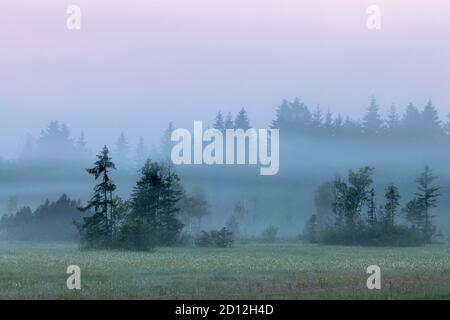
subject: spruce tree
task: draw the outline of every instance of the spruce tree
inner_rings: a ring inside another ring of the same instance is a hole
[[[232,115],[229,111],[225,119],[225,124],[224,122],[225,129],[233,129],[234,127],[234,123]]]
[[[292,114],[293,125],[293,129],[297,132],[302,133],[307,132],[311,126],[311,120],[312,116],[310,111],[307,105],[299,100],[298,98],[294,98],[296,99],[290,103],[290,107]]]
[[[333,127],[332,132],[333,130],[333,136],[339,137],[342,136],[342,135],[344,131],[344,122],[343,118],[341,114],[338,114],[338,115],[333,122]]]
[[[141,168],[144,164],[148,156],[149,152],[145,144],[143,137],[140,137],[138,143],[136,147],[135,154],[135,162],[138,168]]]
[[[130,147],[128,141],[124,132],[122,131],[117,140],[116,145],[115,153],[115,157],[118,161],[118,163],[123,165],[127,163],[130,150]]]
[[[423,134],[430,137],[435,137],[439,136],[442,132],[442,129],[441,129],[439,117],[437,111],[433,105],[431,101],[429,101],[424,108],[421,115],[422,125],[422,134]]]
[[[424,171],[416,181],[418,184],[418,192],[416,193],[416,197],[423,207],[423,233],[425,241],[429,242],[433,236],[434,228],[432,220],[434,216],[432,216],[430,212],[432,208],[436,207],[437,198],[441,195],[437,193],[441,188],[433,185],[432,185],[437,177],[433,175],[431,170],[428,165],[425,167]]]
[[[223,132],[226,128],[225,127],[225,122],[222,113],[221,114],[220,110],[216,116],[215,121],[213,125],[213,129],[214,128]]]
[[[392,136],[394,136],[398,133],[400,126],[400,118],[397,112],[395,105],[392,105],[391,107],[388,115],[387,126],[388,133]]]
[[[84,132],[82,131],[76,142],[76,146],[78,150],[78,151],[85,152],[87,143],[86,141]]]
[[[147,160],[141,171],[141,176],[136,185],[133,191],[131,199],[132,215],[142,219],[151,226],[156,234],[158,244],[163,245],[172,245],[176,242],[178,235],[181,230],[183,225],[178,220],[177,215],[179,210],[178,203],[183,193],[178,177],[175,173],[171,172],[170,166],[161,164]]]
[[[367,220],[367,221],[369,225],[373,225],[376,224],[377,220],[377,207],[375,201],[375,192],[373,188],[372,188],[369,193],[367,207],[368,205]]]
[[[383,120],[382,120],[380,115],[379,114],[379,107],[376,101],[375,97],[371,97],[371,102],[367,110],[367,112],[363,119],[363,133],[369,136],[374,136],[380,134],[382,129],[383,124]]]
[[[276,113],[276,117],[273,121],[272,119],[271,128],[280,129],[284,131],[288,131],[288,130],[292,129],[292,112],[289,104],[287,100],[285,99],[284,99],[281,104],[281,105],[277,107]]]
[[[389,226],[393,227],[395,224],[395,217],[397,214],[397,209],[399,205],[400,195],[396,186],[392,184],[391,183],[386,190],[385,197],[386,200],[384,208],[386,222]]]
[[[101,152],[97,157],[98,159],[95,163],[94,167],[90,169],[86,169],[89,174],[93,175],[95,180],[100,180],[100,183],[95,186],[93,195],[86,206],[79,209],[82,211],[92,213],[90,217],[84,217],[82,223],[77,225],[80,233],[83,245],[90,247],[111,247],[113,239],[113,231],[116,222],[115,217],[113,196],[116,186],[110,178],[109,174],[111,170],[115,169],[115,165],[110,157],[108,148],[104,146]]]
[[[411,102],[407,107],[405,112],[401,121],[403,132],[403,133],[406,137],[417,136],[421,134],[420,132],[421,120],[421,115],[418,109]]]
[[[317,107],[315,111],[312,115],[311,120],[311,133],[315,135],[319,134],[320,133],[323,126],[323,116],[321,111],[319,107]]]
[[[324,128],[325,134],[328,136],[332,136],[333,132],[333,116],[330,110],[328,110],[326,114],[323,126]]]
[[[241,129],[246,130],[250,128],[250,124],[249,119],[247,115],[246,110],[243,108],[242,108],[237,115],[234,124],[234,128],[237,129]]]
[[[414,199],[408,202],[402,210],[403,211],[405,215],[407,220],[412,224],[413,228],[417,229],[418,230],[423,234],[425,233],[424,224],[425,219],[424,218],[424,209],[422,201],[421,201],[416,198],[414,198]]]

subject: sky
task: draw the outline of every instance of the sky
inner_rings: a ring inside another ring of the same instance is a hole
[[[37,136],[50,120],[65,121],[75,137],[83,130],[92,149],[104,144],[112,144],[123,129],[133,143],[142,135],[149,144],[157,143],[168,122],[172,119],[176,127],[192,129],[194,120],[212,121],[218,110],[235,113],[242,107],[246,108],[254,126],[264,128],[269,124],[281,100],[298,97],[313,108],[317,106],[357,118],[361,117],[372,95],[376,96],[384,113],[394,102],[401,111],[410,101],[421,107],[431,98],[443,118],[450,110],[450,2],[445,0],[412,1],[399,0],[166,0],[2,0],[0,10],[0,157],[12,157],[18,153],[27,133]],[[381,11],[381,30],[369,30],[366,25],[368,5],[377,4]],[[73,4],[81,8],[81,30],[67,30],[67,7]]]

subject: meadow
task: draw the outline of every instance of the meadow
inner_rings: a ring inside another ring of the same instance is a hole
[[[158,248],[152,253],[111,251],[80,251],[74,243],[63,243],[0,242],[0,299],[450,299],[450,244],[439,244],[413,248],[380,248],[325,246],[312,245],[299,242],[287,242],[272,244],[252,243],[238,244],[233,248]],[[382,286],[381,290],[368,290],[366,286],[366,268],[370,265],[380,265]],[[66,286],[66,268],[74,264],[81,268],[81,290],[68,290]]]

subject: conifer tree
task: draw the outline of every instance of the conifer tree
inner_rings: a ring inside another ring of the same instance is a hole
[[[321,131],[323,124],[323,116],[321,111],[319,107],[317,107],[315,111],[312,115],[311,120],[311,130],[313,134],[319,134]]]
[[[424,209],[422,201],[421,201],[416,198],[414,198],[414,199],[408,202],[402,210],[405,214],[406,218],[412,225],[415,229],[420,230],[421,233],[424,234]]]
[[[312,116],[310,111],[307,105],[299,100],[297,97],[294,101],[290,103],[290,107],[292,115],[293,125],[293,130],[300,133],[307,132],[311,126],[311,120]]]
[[[411,102],[407,107],[405,112],[401,121],[402,126],[404,135],[407,136],[417,136],[421,134],[420,132],[421,122],[421,115],[418,109]]]
[[[181,230],[183,225],[178,221],[177,214],[179,210],[178,203],[182,196],[183,192],[177,175],[171,171],[170,166],[161,164],[147,160],[141,171],[141,176],[136,185],[133,191],[131,199],[132,215],[143,220],[151,226],[156,234],[158,244],[163,245],[172,245],[176,242],[178,235]]]
[[[325,131],[325,134],[328,136],[332,136],[333,132],[333,116],[329,108],[326,114],[323,126]]]
[[[341,114],[338,114],[338,115],[334,121],[333,124],[333,136],[342,136],[344,129],[343,131],[344,122],[343,118]]]
[[[76,142],[76,146],[79,151],[84,152],[86,148],[87,143],[86,141],[84,132],[82,131]]]
[[[397,209],[399,205],[400,195],[396,186],[392,184],[391,183],[386,190],[385,197],[386,200],[384,208],[385,215],[386,221],[387,224],[392,227],[395,225],[395,217],[397,214]]]
[[[281,105],[277,107],[276,113],[276,117],[273,121],[272,119],[271,128],[279,129],[284,130],[282,131],[293,129],[289,127],[292,126],[292,114],[291,109],[287,100],[285,99],[284,99],[281,104]]]
[[[375,97],[371,97],[371,102],[369,106],[366,114],[363,119],[363,133],[369,136],[374,136],[380,134],[382,129],[383,123],[383,121],[379,113],[379,107],[376,101]]]
[[[146,145],[145,144],[143,137],[140,137],[138,143],[136,147],[135,156],[135,161],[138,168],[141,168],[144,164],[147,158],[149,153]]]
[[[250,128],[250,124],[249,119],[247,115],[246,110],[243,108],[242,108],[237,115],[234,124],[234,128],[237,129],[241,129],[246,130]]]
[[[432,185],[437,177],[433,175],[431,170],[427,164],[423,172],[420,176],[416,181],[418,185],[418,192],[416,193],[417,199],[423,207],[423,226],[424,240],[428,242],[433,237],[434,228],[432,220],[434,216],[432,216],[430,212],[432,208],[436,207],[437,198],[441,195],[437,193],[441,188],[433,185]]]
[[[227,115],[224,123],[225,129],[233,129],[234,127],[234,123],[232,115],[229,111]]]
[[[93,175],[95,180],[101,180],[95,187],[93,195],[86,206],[80,209],[84,212],[92,213],[92,215],[83,218],[83,222],[77,225],[84,245],[90,247],[111,247],[113,239],[113,231],[116,222],[115,217],[113,196],[116,186],[110,178],[109,174],[111,170],[115,169],[115,165],[110,157],[108,148],[104,146],[101,152],[97,157],[98,159],[95,163],[94,167],[86,170],[89,174]]]
[[[437,111],[433,105],[431,101],[429,101],[424,108],[421,115],[423,134],[427,136],[434,137],[435,137],[439,136],[442,131],[441,129],[439,117]]]
[[[213,125],[213,129],[214,128],[223,132],[226,128],[225,127],[225,122],[222,114],[220,110],[216,116],[215,121]]]
[[[127,163],[129,155],[130,149],[130,147],[127,139],[125,133],[122,131],[117,140],[116,144],[115,155],[116,160],[117,159],[118,163],[123,165]]]
[[[387,129],[390,135],[395,135],[397,134],[400,127],[400,118],[397,112],[395,105],[392,105],[389,112],[388,116],[387,125]]]
[[[367,221],[369,225],[374,225],[377,221],[377,207],[375,201],[375,192],[373,188],[369,191],[368,204]]]

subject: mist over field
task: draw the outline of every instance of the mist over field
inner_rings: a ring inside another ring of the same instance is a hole
[[[268,226],[275,226],[281,235],[294,237],[302,233],[305,221],[318,210],[315,201],[316,191],[321,184],[347,174],[350,169],[355,170],[365,166],[374,167],[374,183],[377,201],[382,203],[386,185],[393,183],[399,187],[401,207],[414,197],[416,190],[416,180],[426,164],[431,167],[441,188],[437,208],[433,210],[440,230],[448,235],[450,218],[448,212],[450,183],[449,179],[450,139],[447,135],[445,120],[438,119],[432,105],[433,116],[428,123],[426,112],[414,108],[402,115],[396,113],[395,123],[390,123],[391,119],[382,120],[376,109],[380,131],[373,134],[367,132],[370,125],[367,119],[341,121],[341,116],[316,110],[311,112],[305,104],[299,104],[307,113],[290,127],[289,123],[277,123],[283,116],[283,105],[287,103],[295,107],[299,100],[284,102],[278,107],[278,115],[273,121],[272,127],[280,127],[280,166],[278,174],[271,176],[260,176],[259,171],[260,165],[181,165],[173,167],[187,193],[198,191],[204,194],[210,206],[210,212],[201,220],[201,228],[206,229],[218,228],[226,225],[236,203],[242,203],[249,212],[242,222],[241,231],[247,236],[257,236]],[[85,136],[73,137],[64,123],[54,121],[36,138],[30,137],[21,154],[14,158],[2,160],[0,168],[0,202],[3,214],[11,214],[23,206],[30,206],[34,209],[48,199],[54,201],[64,194],[83,203],[89,199],[94,183],[85,170],[93,164],[97,150],[93,150]],[[143,138],[134,143],[128,139],[125,131],[118,132],[115,144],[109,145],[117,170],[113,170],[111,177],[118,186],[115,194],[126,199],[131,195],[141,167],[147,158],[157,161],[167,159],[175,142],[170,142],[170,133],[176,126],[171,126],[158,137],[158,145],[149,146]],[[414,116],[417,110],[418,122],[409,124],[409,116]],[[215,119],[204,119],[205,125],[214,126]],[[13,199],[15,209],[10,208]],[[420,111],[425,118],[420,119]],[[73,132],[83,132],[81,128]],[[251,114],[248,121],[251,127]],[[185,129],[193,131],[192,126]]]
[[[328,0],[136,0],[58,1],[1,0],[0,25],[0,299],[116,299],[268,299],[277,298],[450,299],[450,153],[450,25],[448,0],[410,1]],[[366,275],[373,265],[382,271],[383,288],[371,288]],[[83,287],[65,282],[67,266],[81,271]],[[265,176],[263,168],[275,169]]]

